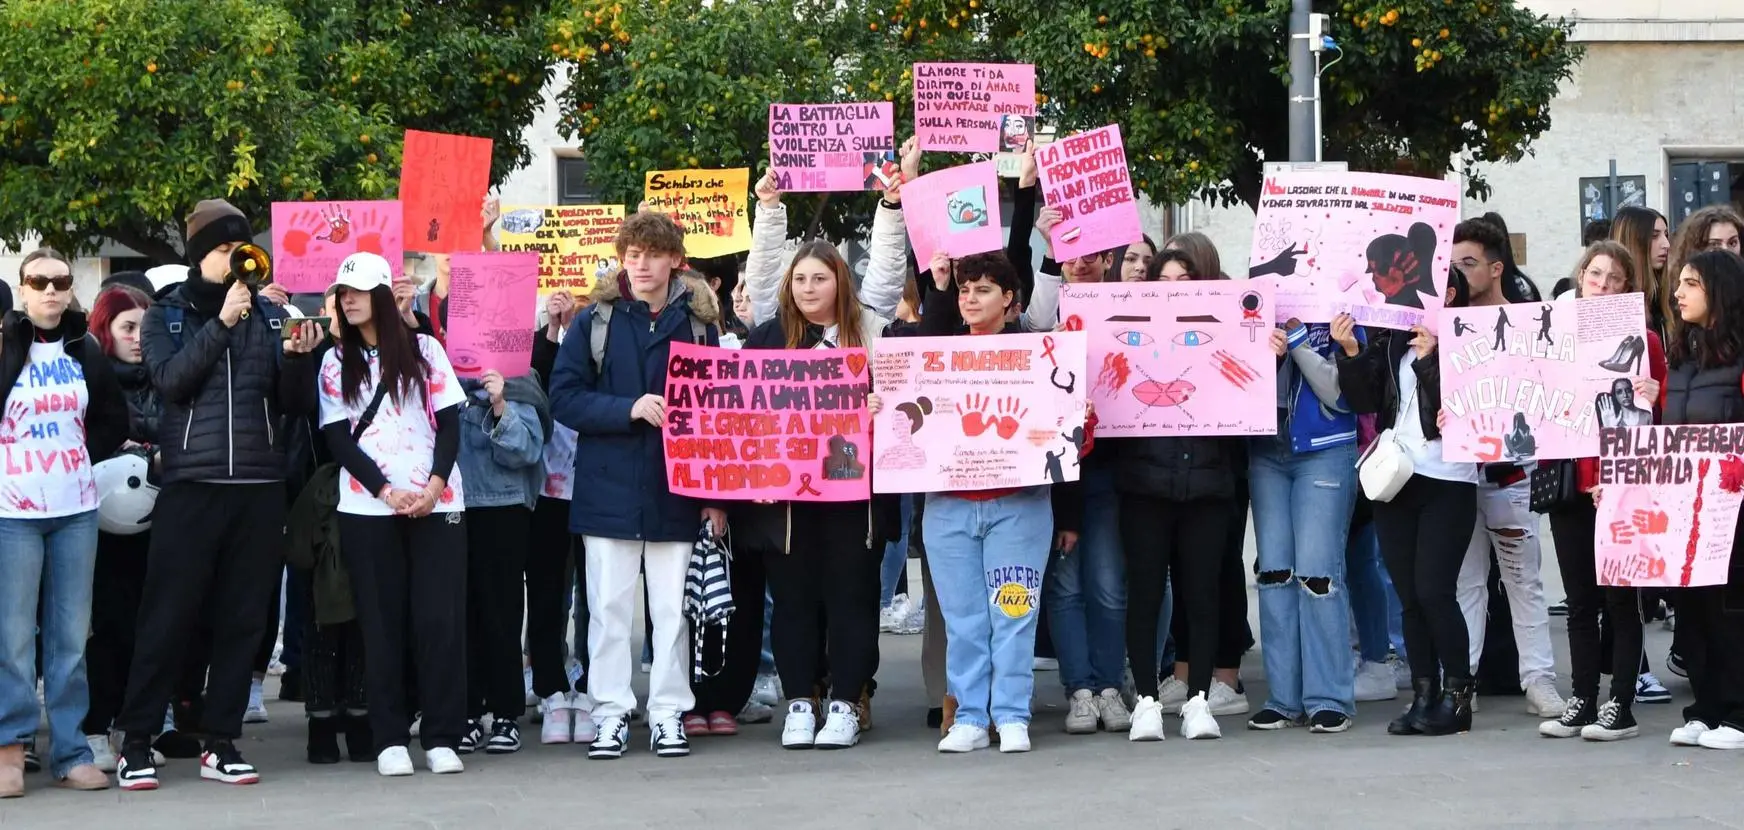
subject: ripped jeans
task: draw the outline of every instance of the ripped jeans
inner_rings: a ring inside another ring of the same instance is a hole
[[[1250,448],[1250,479],[1259,568],[1257,583],[1263,661],[1270,690],[1266,707],[1294,718],[1330,710],[1354,716],[1354,675],[1349,639],[1350,606],[1345,581],[1346,542],[1356,491],[1355,446],[1350,444],[1309,453],[1294,453],[1283,440],[1255,439]]]
[[[1457,596],[1470,636],[1470,663],[1475,677],[1481,657],[1488,617],[1490,552],[1493,548],[1510,609],[1519,661],[1519,676],[1522,686],[1541,678],[1555,681],[1554,658],[1541,564],[1540,516],[1530,510],[1530,476],[1501,487],[1487,481],[1477,485],[1477,522],[1458,577]]]

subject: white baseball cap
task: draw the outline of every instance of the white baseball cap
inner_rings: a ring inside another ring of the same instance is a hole
[[[392,269],[388,262],[380,255],[367,252],[358,252],[350,255],[344,260],[338,270],[335,285],[366,292],[378,287],[389,287],[392,282]]]

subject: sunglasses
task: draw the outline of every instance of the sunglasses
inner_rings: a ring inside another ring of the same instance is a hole
[[[69,292],[73,286],[73,279],[70,275],[53,277],[34,275],[22,276],[21,283],[35,291],[46,291],[52,285],[56,292]]]

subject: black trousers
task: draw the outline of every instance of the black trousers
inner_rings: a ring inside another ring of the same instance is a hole
[[[280,606],[283,595],[284,583],[283,575],[284,571],[282,566],[275,574],[272,583],[272,594],[267,605],[268,617],[261,641],[256,650],[252,666],[254,673],[264,675],[269,669],[274,648],[278,645],[278,640],[280,617]]]
[[[420,518],[338,515],[342,556],[351,578],[366,659],[365,674],[370,723],[378,750],[408,744],[411,719],[407,687],[408,653],[417,677],[417,701],[423,716],[419,737],[423,748],[456,747],[466,725],[467,513],[436,513]]]
[[[125,536],[99,533],[92,595],[91,632],[87,645],[86,666],[90,702],[83,728],[86,735],[106,735],[122,708],[127,688],[127,680],[134,652],[141,597],[147,570],[150,537],[148,533]]]
[[[1213,655],[1219,651],[1221,594],[1219,585],[1227,553],[1228,527],[1236,508],[1232,498],[1175,502],[1127,493],[1120,494],[1120,526],[1127,571],[1126,646],[1138,696],[1155,698],[1158,693],[1157,634],[1166,581],[1173,581],[1176,619],[1186,616],[1188,645],[1192,654]],[[1200,660],[1189,664],[1189,693],[1209,693],[1214,660]]]
[[[691,628],[691,636],[702,640],[692,646],[699,647],[705,671],[713,673],[700,679],[692,678],[692,688],[695,699],[694,711],[706,715],[718,711],[736,715],[745,707],[754,686],[760,661],[766,580],[763,552],[756,550],[734,550],[729,569],[735,608],[723,635],[719,627]]]
[[[533,513],[521,505],[467,509],[467,574],[468,716],[476,719],[488,712],[498,719],[517,720],[525,713],[526,704],[522,668],[521,638],[524,610],[524,574]]]
[[[309,572],[292,569],[287,595],[297,598],[310,613],[302,615],[300,661],[297,667],[301,678],[305,712],[314,718],[340,714],[363,715],[368,709],[365,654],[361,626],[355,618],[348,622],[321,626],[314,621],[312,584]],[[286,640],[291,638],[290,622],[287,618]]]
[[[531,522],[530,540],[525,559],[526,623],[526,646],[533,677],[533,692],[541,698],[572,690],[565,672],[566,636],[570,618],[567,610],[576,567],[582,571],[581,608],[585,616],[585,558],[581,553],[582,537],[571,535],[567,526],[571,502],[542,496],[538,500]],[[577,643],[576,654],[585,667],[588,658],[585,637]]]
[[[858,702],[877,666],[881,557],[868,548],[869,513],[865,502],[793,504],[787,553],[772,548],[765,556],[769,587],[775,604],[771,632],[772,650],[784,689],[791,698],[813,688],[820,676],[820,656],[827,645],[830,699]],[[820,626],[820,615],[828,624]]]
[[[1684,636],[1680,645],[1694,693],[1694,701],[1684,709],[1684,720],[1699,720],[1709,725],[1744,729],[1744,577],[1739,576],[1739,557],[1744,554],[1735,546],[1731,584],[1679,590],[1677,628]]]
[[[1456,597],[1457,578],[1476,520],[1476,485],[1414,475],[1392,501],[1373,504],[1375,527],[1381,554],[1402,607],[1402,626],[1413,677],[1470,679],[1469,634]]]
[[[1588,700],[1598,700],[1600,674],[1611,674],[1610,697],[1627,706],[1634,701],[1637,671],[1643,652],[1643,629],[1637,588],[1598,586],[1594,546],[1596,511],[1590,499],[1580,498],[1576,504],[1548,514],[1565,592],[1573,694]],[[1600,622],[1601,612],[1608,618],[1612,632],[1609,651],[1605,651]]]
[[[1212,666],[1216,669],[1239,669],[1243,655],[1255,644],[1248,618],[1248,572],[1244,562],[1245,539],[1250,501],[1249,492],[1245,482],[1240,482],[1231,516],[1218,583],[1219,601],[1219,624],[1217,645]],[[1175,642],[1175,660],[1191,664],[1191,641],[1189,617],[1183,613],[1175,613],[1170,622],[1170,632]]]
[[[203,615],[212,635],[202,731],[213,739],[239,738],[257,649],[265,630],[275,582],[283,564],[284,490],[282,483],[243,484],[194,482],[169,484],[158,495],[137,629],[138,633],[125,702],[117,724],[131,742],[147,740],[161,728],[165,708],[183,675],[185,654]]]

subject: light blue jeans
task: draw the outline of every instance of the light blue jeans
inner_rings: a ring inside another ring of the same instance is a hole
[[[886,543],[881,566],[881,591],[880,608],[889,608],[896,593],[907,593],[907,586],[897,584],[908,556],[909,546],[909,534],[913,519],[914,494],[905,494],[900,497],[901,536],[897,539]]]
[[[1084,471],[1082,489],[1086,500],[1078,545],[1069,555],[1055,552],[1049,564],[1043,595],[1048,611],[1049,630],[1059,664],[1060,679],[1068,696],[1081,689],[1096,693],[1109,688],[1121,689],[1125,657],[1125,567],[1118,520],[1118,500],[1111,471],[1092,467]]]
[[[40,599],[44,694],[50,732],[49,769],[56,779],[64,778],[73,767],[94,761],[80,723],[90,706],[85,654],[90,622],[98,529],[95,510],[51,519],[0,519],[0,746],[28,745],[37,730],[40,711],[35,693],[37,675],[36,640]]]
[[[1045,566],[1052,546],[1053,522],[1048,486],[1026,488],[1006,497],[978,502],[940,493],[927,494],[923,525],[929,564],[946,630],[946,674],[948,690],[958,701],[955,723],[982,727],[1029,723],[1034,686],[1033,664],[1036,620],[1039,614]]]
[[[1371,662],[1384,662],[1387,658],[1389,646],[1402,661],[1408,658],[1402,635],[1402,609],[1384,564],[1381,560],[1374,525],[1371,520],[1349,536],[1346,555],[1347,579],[1351,606],[1361,658]]]
[[[1287,716],[1301,716],[1331,709],[1349,716],[1355,713],[1349,642],[1350,607],[1345,582],[1345,558],[1349,519],[1354,505],[1356,482],[1354,443],[1310,453],[1296,453],[1276,437],[1251,442],[1249,473],[1258,550],[1257,588],[1264,662],[1270,694],[1266,706]]]

